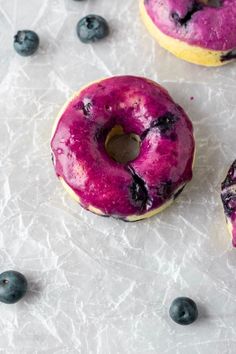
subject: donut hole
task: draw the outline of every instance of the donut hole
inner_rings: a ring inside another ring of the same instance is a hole
[[[217,8],[222,6],[222,0],[200,0],[200,2],[210,7],[215,7]]]
[[[106,137],[105,146],[106,151],[109,156],[118,163],[125,164],[137,158],[140,152],[140,137],[136,134],[132,133],[126,134],[123,129],[121,125],[115,125],[111,130]]]

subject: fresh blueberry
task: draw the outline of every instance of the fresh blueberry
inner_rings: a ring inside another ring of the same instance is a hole
[[[39,44],[39,38],[37,34],[33,31],[29,30],[22,30],[17,32],[17,33],[14,37],[14,47],[16,51],[19,55],[27,57],[28,56],[30,56],[35,53],[38,48]]]
[[[188,325],[192,323],[196,320],[198,316],[198,312],[197,307],[194,301],[189,298],[185,297],[180,297],[175,299],[172,303],[170,307],[169,313],[172,320],[177,323],[181,325]]]
[[[8,304],[12,304],[18,302],[25,294],[27,290],[27,281],[23,274],[12,270],[10,271],[6,271],[1,274],[0,275],[0,302],[2,302]]]
[[[84,43],[88,43],[95,42],[106,37],[109,33],[109,28],[107,23],[105,19],[100,16],[96,15],[88,15],[80,20],[78,23],[76,28],[77,34],[80,40]]]

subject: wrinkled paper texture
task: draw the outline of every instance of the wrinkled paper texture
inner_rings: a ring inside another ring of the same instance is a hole
[[[231,162],[235,159],[236,109],[235,92],[236,64],[211,69],[195,66],[177,59],[159,47],[149,35],[140,20],[137,0],[90,0],[84,1],[62,0],[0,0],[0,81],[0,197],[0,271],[15,269],[24,273],[29,281],[29,293],[20,303],[11,306],[0,303],[0,353],[35,353],[160,354],[235,353],[236,329],[236,250],[232,249],[230,238],[227,233],[220,197],[220,185]],[[66,100],[83,85],[96,79],[119,74],[131,74],[148,77],[161,83],[190,116],[194,124],[197,150],[193,179],[175,203],[163,213],[146,221],[131,223],[102,218],[87,212],[70,199],[55,176],[51,161],[49,145],[51,130],[55,116]],[[90,13],[102,15],[109,21],[111,33],[108,39],[93,45],[81,44],[76,35],[75,28],[79,18]],[[178,296],[190,296],[198,303],[200,315],[199,321],[189,327],[178,326],[169,319],[168,312],[171,301]],[[40,48],[36,55],[25,59],[15,53],[12,46],[14,33],[21,29],[33,29],[39,34],[41,41]]]

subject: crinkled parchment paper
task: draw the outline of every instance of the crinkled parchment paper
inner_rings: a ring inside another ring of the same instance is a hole
[[[219,194],[220,184],[230,164],[236,156],[236,102],[235,98],[236,80],[236,64],[214,69],[203,68],[180,61],[160,48],[149,35],[140,20],[137,0],[91,0],[78,2],[71,0],[0,0],[0,231],[0,271],[15,269],[23,272],[29,279],[30,291],[22,301],[12,307],[0,303],[0,353],[44,353],[153,354],[236,353],[236,252],[227,233]],[[99,217],[85,211],[67,196],[54,174],[50,157],[49,140],[54,118],[66,99],[76,90],[90,81],[115,74],[132,74],[146,76],[161,83],[187,112],[193,121],[197,145],[196,161],[193,179],[173,206],[161,214],[146,221],[131,224]],[[77,21],[88,13],[100,14],[110,22],[111,34],[107,40],[93,45],[83,45],[76,37],[75,28]],[[174,324],[168,317],[168,309],[172,299],[180,295],[191,296],[199,304],[200,318],[194,325],[185,327]],[[17,30],[25,28],[35,29],[41,37],[41,45],[37,55],[26,59],[18,56],[12,48],[13,36]]]

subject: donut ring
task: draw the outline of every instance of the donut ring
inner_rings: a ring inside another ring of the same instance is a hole
[[[191,63],[207,66],[219,66],[228,63],[236,58],[236,0],[164,0],[140,0],[140,7],[141,15],[146,26],[153,37],[158,41],[161,46],[169,51],[176,56]],[[218,7],[212,5],[217,2]]]
[[[51,147],[55,170],[62,183],[71,196],[85,208],[99,215],[111,216],[128,221],[134,221],[149,217],[161,211],[173,201],[191,179],[195,145],[194,141],[192,124],[183,110],[173,102],[166,90],[159,85],[145,78],[129,76],[121,76],[106,79],[93,83],[82,89],[66,104],[56,120],[51,141]],[[113,135],[124,134],[136,135],[140,143],[140,151],[138,156],[132,161],[122,164],[112,159],[108,154],[106,148],[107,140]]]

